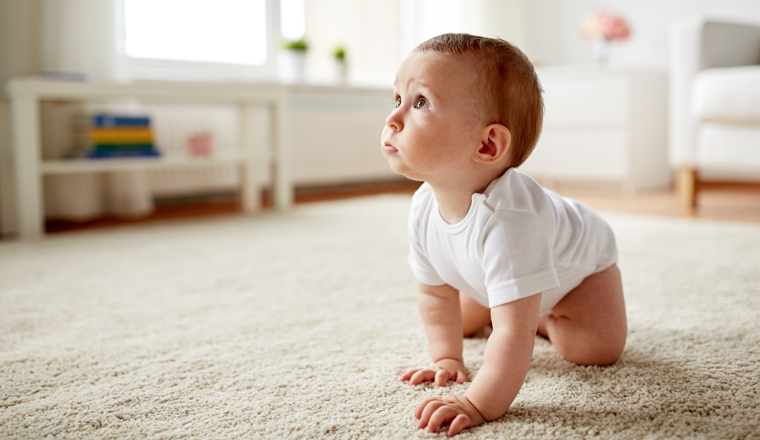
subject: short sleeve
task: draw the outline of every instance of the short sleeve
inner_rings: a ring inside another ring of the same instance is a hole
[[[408,224],[408,234],[410,251],[408,259],[408,263],[414,275],[418,281],[424,284],[434,286],[446,284],[440,277],[429,261],[426,254],[423,239],[425,238],[426,224],[429,218],[432,190],[426,192],[424,186],[414,194]]]
[[[485,275],[485,281],[490,307],[494,307],[555,288],[560,285],[556,270],[553,263],[553,255],[554,231],[534,213],[524,211],[498,210],[491,218],[484,229],[482,262]]]

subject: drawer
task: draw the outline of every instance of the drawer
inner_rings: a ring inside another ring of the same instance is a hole
[[[626,78],[615,78],[579,79],[564,80],[557,78],[547,78],[541,82],[544,89],[545,111],[545,125],[549,127],[554,126],[579,125],[614,123],[623,123],[630,119],[630,80]]]
[[[519,169],[538,178],[586,180],[599,181],[612,180],[617,181],[628,177],[628,137],[625,131],[566,131],[548,131],[543,133],[534,151],[524,164]]]

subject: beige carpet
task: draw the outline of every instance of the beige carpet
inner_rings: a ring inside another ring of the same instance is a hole
[[[411,410],[427,395],[465,391],[467,384],[438,389],[428,386],[410,387],[395,380],[400,369],[429,362],[427,348],[416,309],[414,281],[406,265],[406,220],[409,196],[383,196],[301,206],[289,213],[164,224],[56,235],[36,244],[0,243],[0,438],[326,438],[443,438],[415,431]],[[576,367],[563,360],[547,342],[538,339],[529,376],[511,411],[499,420],[462,433],[461,439],[516,438],[760,438],[760,226],[615,215],[606,215],[617,233],[629,313],[630,341],[620,362],[609,368]],[[465,341],[466,363],[472,375],[481,367],[485,337]]]

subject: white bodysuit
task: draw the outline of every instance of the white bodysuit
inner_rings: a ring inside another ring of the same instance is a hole
[[[413,196],[409,225],[410,254],[409,263],[416,278],[426,285],[450,285],[468,295],[484,306],[493,307],[542,292],[541,313],[547,313],[569,292],[590,275],[602,271],[618,261],[614,235],[607,223],[585,205],[543,188],[528,175],[510,167],[501,177],[491,182],[484,192],[473,194],[470,208],[465,218],[456,224],[447,224],[440,215],[432,187],[425,182]]]

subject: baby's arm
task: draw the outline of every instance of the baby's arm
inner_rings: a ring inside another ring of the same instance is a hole
[[[439,386],[444,386],[449,379],[463,384],[467,379],[462,354],[462,321],[458,290],[448,285],[436,286],[431,286],[419,283],[418,305],[425,328],[434,365],[429,368],[412,368],[401,373],[399,380],[404,381],[409,380],[411,385],[415,385],[425,381],[434,381]]]
[[[538,294],[499,306],[491,309],[493,328],[485,349],[483,366],[465,395],[488,421],[499,418],[506,412],[522,386],[528,371],[534,346],[538,322],[541,295]]]
[[[537,294],[532,296],[511,302],[491,309],[493,331],[488,340],[484,356],[484,364],[464,396],[449,396],[428,398],[420,404],[415,412],[415,417],[419,419],[418,428],[427,427],[430,432],[434,432],[444,423],[450,423],[448,435],[453,436],[465,428],[499,418],[506,412],[521,388],[528,371],[533,349],[538,322],[541,295]]]

